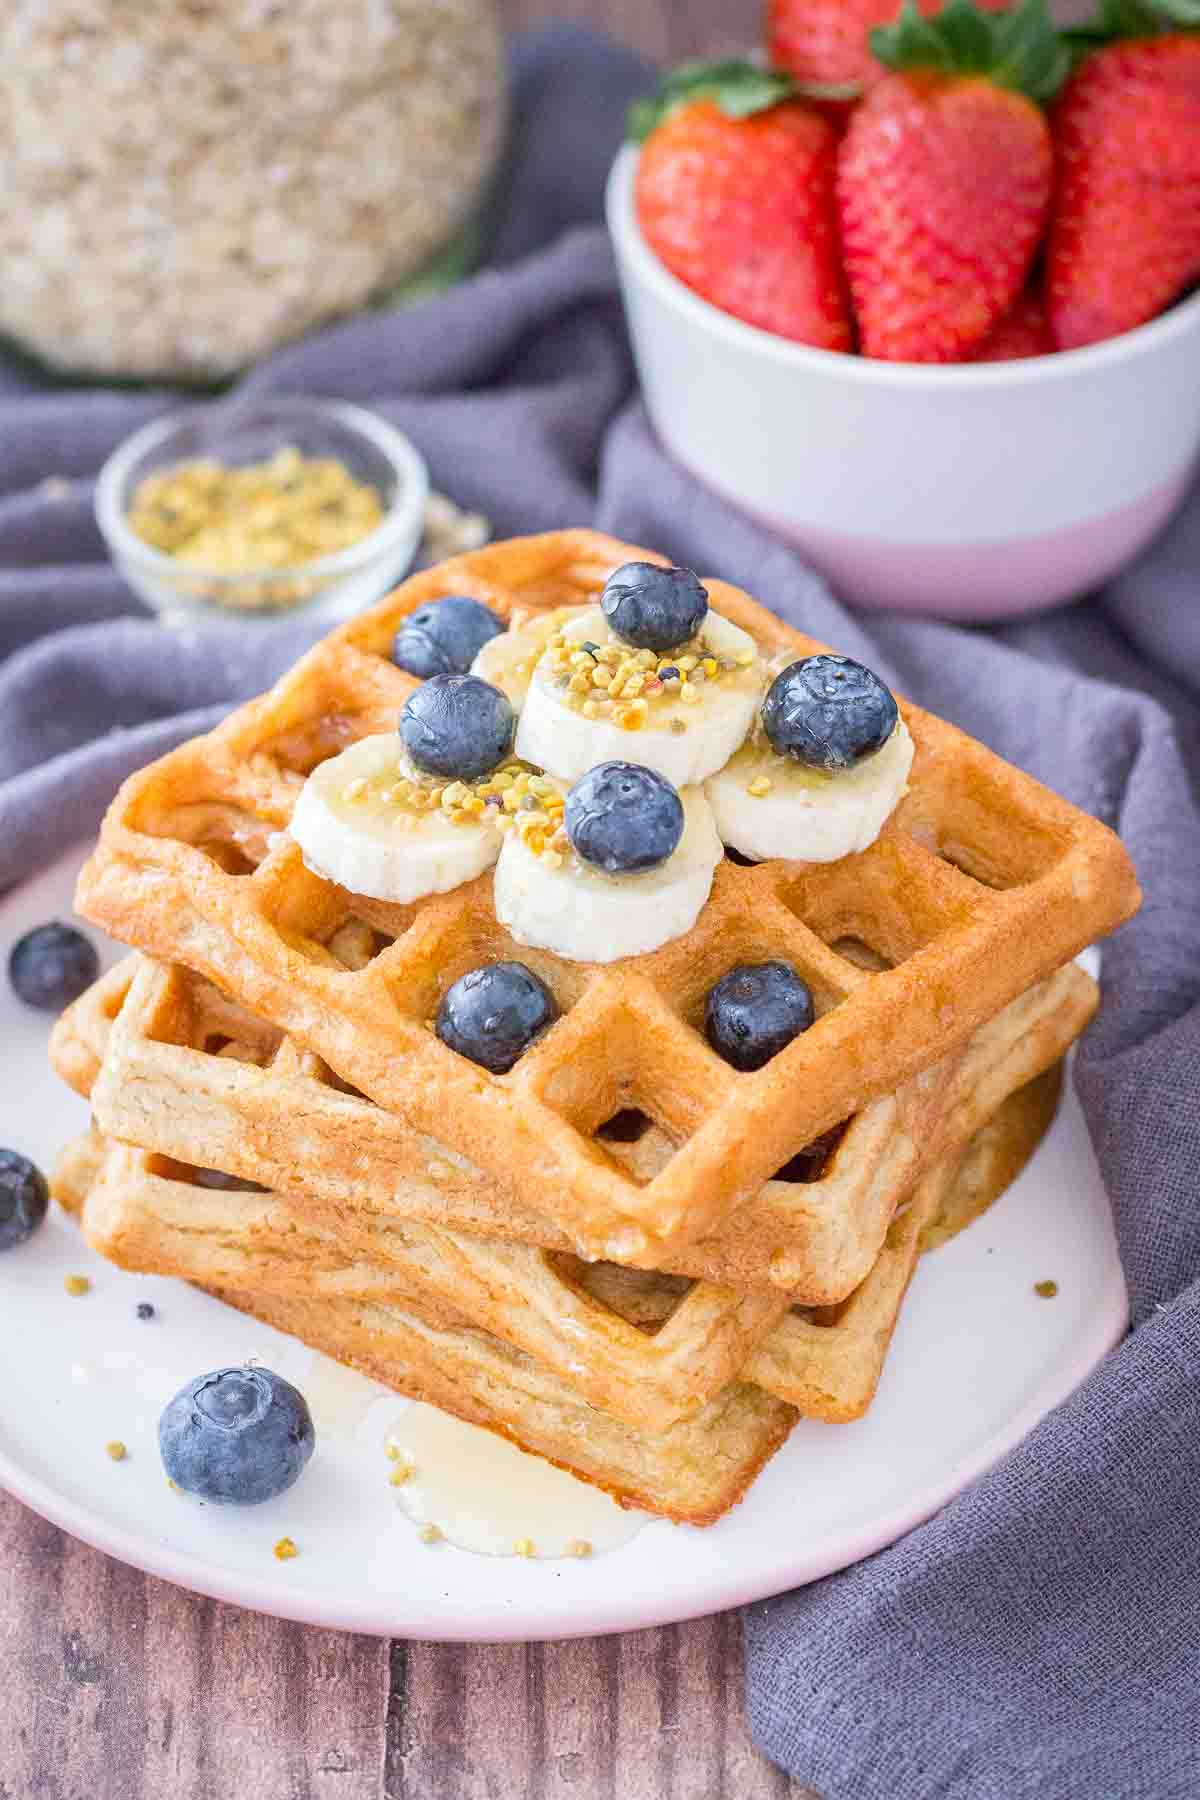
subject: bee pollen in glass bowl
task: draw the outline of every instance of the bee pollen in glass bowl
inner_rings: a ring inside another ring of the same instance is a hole
[[[212,458],[194,458],[146,476],[135,491],[127,516],[128,528],[143,542],[181,564],[219,576],[277,569],[283,572],[353,546],[378,528],[386,513],[379,489],[357,479],[337,457],[307,457],[291,445],[282,447],[266,461],[232,467]],[[212,595],[225,604],[280,609],[310,596],[304,577],[291,575]]]

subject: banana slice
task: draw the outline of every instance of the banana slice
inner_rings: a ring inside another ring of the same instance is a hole
[[[491,639],[476,655],[469,672],[502,690],[518,713],[524,704],[534,667],[551,639],[583,614],[593,609],[583,606],[565,606],[549,612],[523,616],[516,612],[508,630]]]
[[[709,807],[700,788],[692,787],[679,794],[684,810],[684,830],[674,853],[657,868],[638,874],[608,875],[580,860],[557,825],[562,811],[551,811],[544,830],[527,827],[524,815],[506,833],[494,879],[495,915],[518,943],[546,949],[570,960],[603,963],[648,953],[689,930],[705,904],[722,850]]]
[[[517,728],[516,754],[568,783],[605,760],[633,760],[658,772],[680,789],[697,784],[722,766],[748,735],[761,697],[766,674],[752,637],[711,610],[697,639],[677,653],[661,656],[629,647],[613,635],[600,607],[592,607],[551,637],[534,669]]]
[[[315,768],[301,791],[290,829],[309,867],[353,893],[403,905],[430,894],[448,891],[478,876],[495,862],[501,845],[497,807],[487,805],[487,794],[508,778],[495,775],[477,783],[440,783],[418,773],[405,755],[398,735],[390,733],[368,737]]]
[[[759,733],[704,785],[721,838],[740,853],[756,861],[780,859],[829,863],[870,846],[905,792],[915,747],[902,720],[885,745],[874,755],[848,771],[832,773],[814,770],[776,753]]]

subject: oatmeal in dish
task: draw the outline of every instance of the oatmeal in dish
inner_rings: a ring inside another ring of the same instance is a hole
[[[277,345],[392,289],[419,269],[466,224],[498,154],[505,112],[502,46],[491,0],[294,0],[285,8],[257,0],[212,0],[202,7],[152,0],[132,9],[122,0],[12,0],[0,13],[0,159],[6,173],[0,197],[0,330],[57,368],[106,376],[205,381],[228,376]]]

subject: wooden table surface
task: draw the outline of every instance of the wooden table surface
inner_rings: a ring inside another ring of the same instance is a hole
[[[462,1646],[377,1640],[306,1628],[199,1598],[98,1555],[0,1493],[0,1800],[725,1800],[762,1800],[801,1792],[750,1747],[742,1716],[742,1663],[736,1614],[615,1638],[529,1646]],[[552,16],[600,24],[660,60],[727,48],[755,32],[755,7],[708,0],[501,0],[512,25]]]

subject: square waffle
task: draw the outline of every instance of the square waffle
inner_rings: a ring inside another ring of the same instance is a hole
[[[583,530],[501,543],[423,573],[310,651],[270,692],[132,778],[118,794],[79,886],[79,910],[125,942],[203,974],[326,1061],[338,1076],[416,1129],[436,1136],[559,1225],[582,1255],[658,1268],[680,1247],[710,1236],[798,1152],[869,1103],[961,1048],[985,1020],[1133,912],[1139,895],[1129,860],[1113,834],[939,718],[900,702],[916,751],[908,796],[871,849],[831,865],[723,863],[694,929],[650,955],[599,968],[515,945],[494,919],[490,876],[408,907],[363,903],[307,869],[285,826],[310,769],[364,734],[391,730],[414,684],[387,656],[399,620],[447,592],[473,595],[502,615],[594,600],[613,567],[648,553]],[[447,1049],[431,1028],[441,995],[467,969],[509,956],[527,963],[551,988],[562,1015],[505,1076],[493,1076]],[[697,1026],[707,988],[736,961],[788,960],[814,991],[817,1022],[756,1073],[737,1073],[712,1052]],[[674,1151],[649,1181],[639,1181],[594,1135],[604,1121],[632,1105],[662,1125]],[[712,607],[752,634],[766,654],[812,655],[825,647],[791,630],[732,586],[708,581]],[[328,946],[352,915],[377,931],[377,952],[363,969],[348,970]],[[842,952],[860,943],[884,966],[869,972]]]
[[[53,1036],[52,1057],[60,1073],[90,1098],[99,1123],[108,1136],[308,1198],[327,1208],[375,1213],[383,1220],[410,1219],[568,1252],[573,1241],[549,1216],[531,1209],[477,1165],[339,1082],[326,1063],[189,971],[130,959],[97,983],[64,1017]],[[951,1058],[869,1106],[817,1146],[811,1146],[727,1221],[720,1234],[668,1256],[671,1271],[707,1282],[832,1305],[857,1287],[875,1260],[891,1217],[912,1184],[946,1098],[956,1059]],[[643,1113],[627,1109],[600,1128],[607,1153],[639,1182],[651,1181],[673,1155],[672,1139]],[[366,954],[362,925],[344,928],[332,941],[335,953],[350,962]],[[303,1121],[303,1155],[297,1155],[297,1121]]]
[[[799,1410],[746,1380],[732,1382],[697,1415],[657,1434],[639,1431],[578,1400],[570,1386],[503,1341],[428,1307],[416,1312],[371,1298],[346,1298],[320,1267],[311,1270],[304,1295],[281,1291],[275,1259],[270,1280],[243,1291],[215,1289],[200,1275],[208,1256],[202,1232],[187,1239],[193,1280],[217,1297],[404,1393],[498,1432],[612,1493],[620,1501],[696,1526],[710,1524],[736,1503],[791,1429]],[[781,1348],[779,1378],[801,1387],[814,1417],[850,1418],[866,1408],[874,1392],[924,1228],[941,1217],[967,1214],[995,1198],[1031,1152],[1053,1112],[1058,1072],[1054,1070],[1009,1098],[971,1143],[957,1175],[949,1157],[927,1178],[871,1277],[853,1303]],[[55,1192],[65,1206],[80,1213],[86,1234],[102,1244],[139,1230],[138,1217],[158,1218],[164,1189],[183,1187],[201,1212],[213,1193],[188,1183],[182,1169],[171,1180],[145,1173],[145,1154],[120,1150],[93,1133],[67,1150],[56,1173]],[[617,1271],[643,1285],[613,1295],[633,1322],[653,1323],[662,1296],[647,1293],[643,1284],[663,1279],[642,1271]]]
[[[734,1381],[698,1414],[657,1435],[639,1431],[584,1403],[570,1387],[531,1358],[488,1333],[391,1304],[342,1297],[327,1291],[321,1271],[310,1271],[303,1297],[268,1292],[258,1280],[250,1291],[209,1290],[217,1298],[405,1394],[494,1431],[611,1493],[619,1502],[694,1525],[710,1525],[740,1499],[763,1466],[785,1440],[798,1416],[795,1408],[751,1385]],[[123,1159],[121,1183],[108,1185],[103,1224],[91,1216],[91,1191],[107,1155],[102,1139],[83,1139],[64,1155],[55,1179],[56,1197],[73,1211],[82,1209],[85,1231],[119,1235],[135,1212],[154,1208],[156,1179],[140,1187],[128,1158]],[[193,1236],[194,1281],[204,1287],[205,1243]],[[213,1199],[212,1191],[193,1187],[198,1203]]]
[[[209,1288],[266,1293],[289,1301],[320,1297],[400,1307],[440,1326],[484,1330],[526,1354],[572,1389],[577,1398],[643,1431],[660,1432],[697,1413],[737,1376],[753,1348],[786,1311],[787,1300],[651,1276],[668,1301],[649,1335],[573,1278],[551,1253],[442,1231],[426,1225],[375,1225],[322,1219],[289,1195],[212,1187],[213,1174],[152,1153],[113,1143],[104,1158],[85,1213],[85,1230],[93,1247],[122,1268],[194,1280]]]
[[[308,1297],[317,1278],[326,1297],[399,1304],[444,1322],[472,1324],[512,1343],[569,1384],[588,1402],[641,1429],[658,1432],[697,1412],[737,1374],[783,1318],[788,1300],[652,1273],[632,1271],[419,1224],[384,1221],[345,1209],[317,1208],[294,1193],[212,1191],[209,1177],[162,1154],[113,1143],[92,1193],[86,1227],[95,1247],[124,1267],[200,1280],[207,1287],[258,1288],[290,1300]],[[921,1182],[917,1191],[922,1224],[942,1198],[971,1136],[1013,1091],[1061,1056],[1095,1009],[1095,983],[1071,965],[1002,1013],[976,1035],[952,1083],[946,1120],[930,1143],[944,1165],[940,1179]],[[856,1321],[899,1306],[915,1252],[902,1232],[899,1248],[884,1259],[849,1303],[844,1340],[855,1341]],[[797,1355],[775,1356],[769,1367],[806,1367],[805,1336],[824,1324],[792,1314],[786,1324]],[[110,1034],[105,1067],[120,1088],[137,1087],[120,1060],[120,1020]],[[229,1063],[235,1082],[258,1047],[247,1031]],[[204,1103],[184,1091],[168,1119]],[[629,1298],[641,1312],[631,1323]]]

